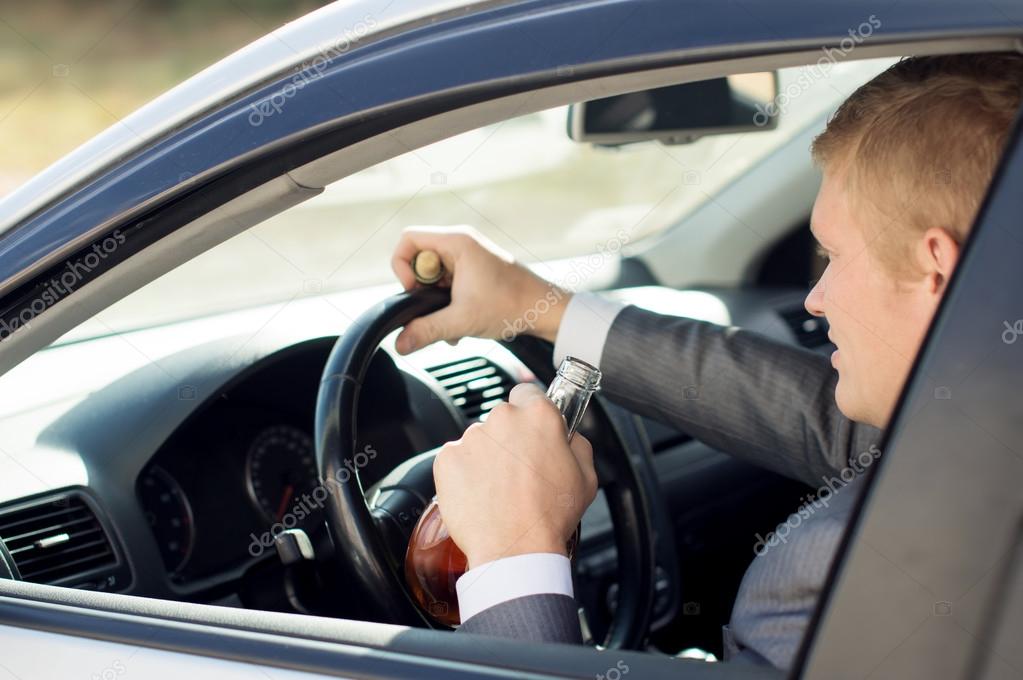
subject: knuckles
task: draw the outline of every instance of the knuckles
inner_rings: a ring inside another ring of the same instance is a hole
[[[480,422],[475,422],[468,427],[463,433],[461,438],[458,441],[460,445],[467,449],[471,450],[478,447],[484,440],[487,436],[483,431],[485,424]]]
[[[485,428],[496,433],[504,433],[509,428],[517,430],[530,429],[544,437],[553,436],[560,436],[551,434],[551,430],[564,430],[564,421],[557,407],[546,398],[534,398],[521,405],[504,402],[499,403],[488,413]]]
[[[452,466],[456,464],[458,457],[459,449],[462,445],[460,440],[456,440],[445,443],[440,449],[434,458],[433,465],[434,476],[449,474]]]
[[[448,463],[451,456],[451,443],[448,443],[441,447],[441,448],[435,456],[433,462],[432,467],[435,478],[444,474],[448,467]]]
[[[534,419],[543,429],[554,428],[564,429],[564,420],[558,408],[548,398],[535,398],[528,402],[523,408],[529,413],[530,418]]]
[[[509,402],[501,402],[492,408],[487,415],[487,422],[492,427],[504,425],[512,416],[514,408]],[[470,429],[474,426],[470,426]]]

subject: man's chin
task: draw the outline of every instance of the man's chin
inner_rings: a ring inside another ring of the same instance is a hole
[[[884,419],[879,411],[880,403],[874,403],[862,398],[849,383],[848,377],[844,378],[840,377],[835,389],[835,401],[840,412],[846,417],[852,421],[883,429],[885,425],[880,422]]]
[[[851,420],[856,421],[861,421],[864,415],[863,410],[854,395],[849,384],[848,378],[843,378],[840,373],[835,392],[835,398],[836,404],[841,413]]]

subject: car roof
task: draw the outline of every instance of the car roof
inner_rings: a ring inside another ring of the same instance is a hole
[[[426,23],[446,14],[514,2],[491,0],[340,0],[284,25],[186,80],[107,129],[53,164],[0,201],[0,233],[4,232],[46,204],[84,182],[96,173],[211,109],[292,68],[314,62],[318,57],[329,58],[347,50],[353,42]]]

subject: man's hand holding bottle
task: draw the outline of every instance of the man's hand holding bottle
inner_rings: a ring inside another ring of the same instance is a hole
[[[580,433],[566,442],[566,424],[558,409],[535,384],[516,385],[506,402],[491,411],[486,421],[469,426],[460,439],[446,444],[437,456],[433,469],[441,515],[453,540],[467,556],[469,569],[503,557],[539,552],[565,554],[567,545],[584,511],[596,496],[597,482],[591,445]],[[392,257],[392,268],[407,291],[423,284],[417,283],[410,263],[419,251],[432,250],[440,256],[445,273],[438,285],[451,287],[451,303],[447,307],[410,322],[397,338],[397,350],[405,354],[440,340],[454,342],[463,337],[499,338],[511,322],[520,318],[551,290],[551,284],[516,262],[510,255],[469,227],[440,228],[419,227],[405,229]],[[560,290],[559,302],[538,318],[529,333],[553,342],[571,294]]]

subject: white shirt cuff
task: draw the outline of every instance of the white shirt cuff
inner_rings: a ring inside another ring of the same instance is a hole
[[[553,553],[530,553],[500,559],[480,565],[466,572],[455,582],[461,623],[463,623],[480,612],[507,601],[526,596],[544,594],[561,594],[574,597],[572,581],[571,564],[567,557]]]
[[[621,302],[609,299],[592,292],[581,292],[573,295],[566,308],[556,336],[554,351],[554,367],[559,367],[565,356],[571,356],[582,360],[598,368],[608,333],[617,315],[626,305]]]

